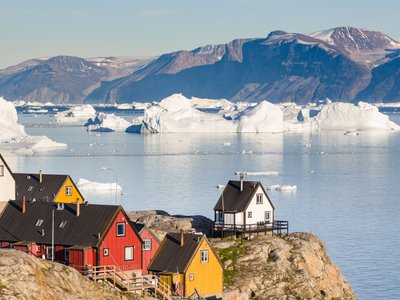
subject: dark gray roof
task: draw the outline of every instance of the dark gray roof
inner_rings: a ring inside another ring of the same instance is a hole
[[[40,182],[40,175],[38,174],[18,173],[14,173],[14,177],[16,182],[16,200],[21,200],[25,196],[28,201],[35,199],[39,201],[52,202],[56,196],[59,192],[64,183],[69,177],[68,175],[42,174],[42,182]]]
[[[184,242],[183,246],[180,246],[180,233],[168,233],[162,243],[156,255],[153,259],[148,269],[152,271],[161,272],[184,272],[200,244],[203,237],[204,236],[190,233],[184,233]]]
[[[87,205],[80,205],[80,216],[76,217],[76,204],[64,204],[64,210],[57,210],[57,204],[39,201],[26,203],[26,212],[22,214],[22,201],[16,200],[14,201],[9,201],[0,218],[0,241],[9,241],[11,242],[22,241],[51,244],[52,222],[52,210],[55,210],[55,220],[54,224],[55,230],[55,243],[60,245],[97,246],[104,236],[117,214],[123,208],[113,205],[97,205],[93,204]],[[65,228],[60,228],[59,226],[62,221],[66,221]],[[37,220],[44,220],[40,226],[36,226]],[[98,233],[101,233],[101,240],[98,239]],[[42,237],[42,230],[44,230],[44,234]]]
[[[248,205],[254,196],[260,185],[272,207],[274,207],[265,190],[262,185],[259,181],[243,181],[243,191],[240,190],[241,181],[229,181],[221,195],[218,200],[213,210],[219,210],[229,212],[240,212],[245,211]]]

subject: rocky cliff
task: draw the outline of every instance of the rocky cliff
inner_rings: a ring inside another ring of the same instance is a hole
[[[355,295],[351,287],[336,265],[328,257],[325,244],[314,235],[306,233],[292,233],[287,236],[281,237],[262,236],[256,237],[250,241],[226,241],[214,240],[213,244],[217,249],[224,264],[225,290],[237,290],[254,299],[337,299],[348,300],[355,299]]]
[[[339,269],[329,258],[324,242],[314,235],[306,233],[292,233],[287,236],[280,237],[260,235],[252,238],[251,240],[211,239],[212,244],[217,250],[224,267],[224,291],[229,292],[236,291],[241,295],[240,299],[250,298],[254,299],[295,300],[304,299],[355,300],[355,295],[351,287]],[[213,222],[204,216],[172,216],[162,211],[136,211],[127,213],[133,221],[138,221],[145,224],[158,234],[161,240],[167,231],[191,230],[207,232]]]
[[[104,286],[80,275],[75,269],[45,260],[39,259],[19,251],[6,249],[0,249],[0,299],[41,299],[45,300],[62,299],[129,299],[117,292],[111,290],[108,286]]]

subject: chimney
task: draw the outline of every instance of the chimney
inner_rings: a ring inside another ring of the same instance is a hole
[[[43,181],[42,174],[42,170],[40,170],[39,173],[39,182],[42,183]]]
[[[23,196],[22,205],[22,214],[25,214],[26,210],[26,200],[25,196]]]
[[[184,232],[182,228],[180,231],[180,246],[183,246],[184,244]]]
[[[80,205],[79,198],[77,198],[76,201],[76,216],[79,217],[80,215]]]
[[[242,175],[240,175],[240,191],[243,191],[243,182],[244,176]]]

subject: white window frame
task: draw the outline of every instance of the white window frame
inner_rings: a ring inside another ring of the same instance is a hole
[[[40,227],[42,225],[43,221],[43,219],[38,219],[35,224],[35,226]]]
[[[150,251],[152,248],[152,240],[150,239],[143,239],[143,244],[142,249],[145,251]]]
[[[208,263],[209,261],[209,251],[207,250],[201,250],[200,253],[200,262],[203,263]]]
[[[116,225],[116,236],[118,237],[122,237],[126,235],[126,226],[125,222],[118,222]],[[118,231],[119,231],[118,229],[120,225],[123,225],[123,233],[119,234]]]
[[[41,252],[41,246],[40,245],[36,245],[36,252],[39,253]]]
[[[64,259],[65,261],[69,261],[69,249],[68,248],[64,248]]]
[[[53,255],[53,247],[49,246],[47,246],[46,249],[46,259],[51,260]]]
[[[124,259],[125,261],[129,261],[134,260],[134,246],[127,246],[125,247],[124,248]],[[130,252],[127,252],[128,251]]]
[[[247,218],[252,218],[252,211],[248,211],[247,214]]]
[[[68,221],[64,220],[60,222],[58,228],[63,229],[64,229],[67,223],[67,222]]]
[[[66,196],[72,196],[72,186],[66,186],[65,189]]]
[[[256,193],[256,204],[263,204],[263,195],[262,193],[258,193],[257,195]]]
[[[103,256],[105,257],[109,256],[109,248],[104,248],[103,251]]]
[[[4,165],[0,165],[0,177],[6,176],[5,175],[5,171],[3,170],[5,170],[5,166]]]
[[[271,211],[265,211],[264,214],[264,220],[266,221],[270,221],[271,219]],[[268,219],[267,217],[268,214]]]

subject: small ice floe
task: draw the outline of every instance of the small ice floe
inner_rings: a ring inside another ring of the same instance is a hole
[[[311,143],[307,143],[303,145],[304,147],[309,148],[311,147]]]
[[[254,152],[251,150],[245,151],[247,150],[242,150],[242,154],[251,154]]]
[[[232,144],[229,142],[224,142],[223,145],[226,146],[230,146]]]
[[[225,188],[226,185],[220,184],[216,186],[218,189],[222,189]]]
[[[346,132],[345,131],[344,135],[353,136],[358,136],[359,134],[359,132],[355,130],[350,130]]]
[[[313,170],[309,170],[306,172],[311,173],[315,173],[315,171]]]
[[[278,176],[279,174],[279,172],[275,171],[262,171],[258,172],[246,172],[247,175],[256,176]]]
[[[267,187],[267,190],[271,190],[283,192],[295,192],[297,190],[297,186],[295,185],[281,185],[277,184],[275,185],[271,185]]]
[[[80,190],[88,192],[97,193],[109,193],[111,189],[111,191],[113,191],[117,190],[119,192],[123,191],[122,190],[122,186],[116,183],[104,183],[94,182],[81,178],[77,181],[77,186]]]

